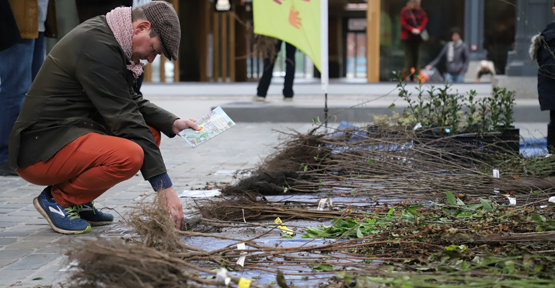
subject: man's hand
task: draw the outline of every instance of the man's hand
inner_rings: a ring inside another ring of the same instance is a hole
[[[427,70],[431,70],[433,67],[430,65],[428,65],[424,68]]]
[[[413,34],[417,35],[421,33],[421,31],[419,29],[415,28],[413,28],[412,31]]]
[[[196,123],[195,125],[196,120],[194,119],[188,118],[184,118],[182,119],[178,119],[174,121],[172,128],[172,133],[177,134],[183,130],[189,128],[193,128],[193,129],[198,131],[199,127]]]
[[[163,193],[164,198],[166,202],[166,206],[172,218],[176,225],[176,229],[180,230],[181,226],[184,216],[182,205],[173,187],[170,187],[159,191],[158,193]]]

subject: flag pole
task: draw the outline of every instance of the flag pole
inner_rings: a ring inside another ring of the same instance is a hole
[[[325,114],[325,124],[326,130],[328,125],[328,90],[329,73],[328,48],[328,0],[320,0],[321,6],[321,43],[321,79],[322,89],[325,95],[325,106],[324,110]]]

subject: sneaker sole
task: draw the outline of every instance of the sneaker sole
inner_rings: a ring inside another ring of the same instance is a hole
[[[84,220],[92,226],[100,226],[113,224],[113,221],[110,221],[96,222]]]
[[[37,197],[33,199],[33,204],[36,209],[48,222],[52,229],[59,233],[64,234],[80,234],[87,233],[91,231],[91,226],[88,226],[85,230],[81,231],[75,231],[62,229],[55,226],[46,212],[42,207],[38,201]]]

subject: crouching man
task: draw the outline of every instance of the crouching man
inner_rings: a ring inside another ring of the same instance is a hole
[[[182,119],[144,99],[133,91],[134,82],[143,71],[140,59],[152,62],[157,55],[162,53],[170,60],[177,59],[181,32],[178,17],[172,6],[164,1],[154,1],[137,8],[116,8],[104,16],[95,17],[78,26],[65,36],[52,50],[44,62],[26,97],[22,110],[11,133],[9,141],[9,164],[22,178],[34,184],[47,186],[32,203],[55,231],[66,234],[75,234],[89,232],[92,225],[112,224],[113,216],[95,209],[93,201],[112,186],[133,176],[140,170],[144,178],[149,181],[154,190],[164,194],[167,207],[178,229],[183,218],[182,205],[174,190],[159,149],[161,132],[171,138],[182,130],[188,128],[199,129],[192,119]]]

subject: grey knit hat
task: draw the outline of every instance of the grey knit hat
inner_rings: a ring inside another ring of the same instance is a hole
[[[161,46],[163,54],[170,60],[173,61],[177,60],[180,42],[181,32],[179,18],[172,5],[164,1],[153,1],[143,5],[141,7],[148,21],[159,36]]]

